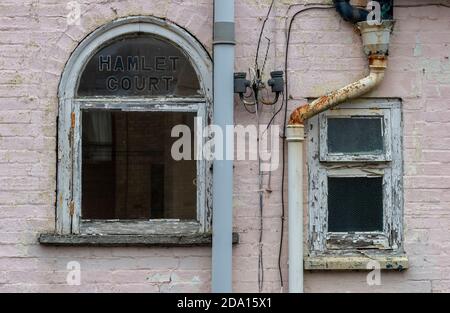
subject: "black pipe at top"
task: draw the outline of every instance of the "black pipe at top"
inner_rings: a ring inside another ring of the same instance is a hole
[[[350,0],[333,0],[335,6],[337,11],[342,17],[345,20],[349,22],[356,23],[366,21],[369,13],[367,10],[350,5]],[[380,4],[381,10],[381,18],[384,20],[393,20],[393,0],[377,0]]]
[[[367,21],[368,11],[360,8],[355,7],[350,4],[350,0],[334,0],[334,2],[337,12],[341,15],[344,20],[349,22],[356,23],[364,21]]]

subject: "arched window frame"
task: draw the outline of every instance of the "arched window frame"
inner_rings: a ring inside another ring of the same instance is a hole
[[[57,207],[56,212],[56,233],[61,234],[135,234],[165,234],[184,233],[188,234],[209,232],[211,228],[211,207],[210,194],[212,178],[210,170],[211,166],[210,162],[205,160],[197,160],[197,222],[185,222],[174,220],[161,220],[138,222],[105,221],[101,222],[82,222],[81,215],[81,109],[95,108],[100,109],[123,109],[129,111],[194,112],[202,119],[203,125],[207,125],[212,115],[212,60],[201,44],[185,30],[170,22],[152,17],[130,17],[114,21],[100,28],[87,37],[76,49],[69,59],[62,76],[59,88],[58,143]],[[80,78],[87,63],[97,53],[99,48],[119,37],[137,32],[161,37],[178,46],[186,54],[195,70],[199,80],[203,97],[182,98],[178,97],[133,98],[119,97],[114,98],[88,97],[79,98],[76,96]],[[195,148],[202,149],[202,143]]]

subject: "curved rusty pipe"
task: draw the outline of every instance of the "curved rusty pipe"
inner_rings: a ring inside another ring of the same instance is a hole
[[[347,86],[323,96],[309,104],[304,105],[298,108],[291,114],[290,118],[289,125],[303,125],[304,121],[320,113],[332,108],[349,99],[360,97],[378,86],[384,78],[384,74],[387,67],[387,56],[389,52],[390,35],[396,22],[392,20],[385,20],[380,23],[359,22],[357,25],[361,33],[363,44],[364,52],[368,55],[369,61],[370,74],[364,78]]]
[[[332,108],[349,99],[357,98],[370,91],[379,85],[383,79],[387,65],[387,55],[370,55],[369,60],[370,74],[366,77],[360,80],[338,90],[332,92],[315,100],[312,103],[303,105],[294,110],[290,116],[289,125],[303,125],[304,121],[320,113]]]

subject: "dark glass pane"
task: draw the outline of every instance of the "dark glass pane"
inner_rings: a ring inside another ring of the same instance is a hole
[[[193,143],[195,113],[133,112],[109,111],[90,111],[83,111],[82,194],[82,218],[87,219],[173,219],[192,220],[196,219],[196,160],[175,161],[171,155],[172,144],[179,138],[171,138],[171,130],[176,125],[188,125],[191,129]]]
[[[198,96],[200,88],[196,73],[188,59],[178,47],[165,40],[152,36],[135,34],[119,39],[102,48],[88,63],[81,77],[78,92],[78,96]]]
[[[358,177],[346,178],[340,178],[328,177],[328,232],[358,232],[383,231],[383,180],[381,177],[371,178],[362,178]]]
[[[384,150],[383,139],[383,118],[358,117],[352,118],[328,118],[328,153],[341,153],[364,154],[370,153],[373,154],[382,154]]]

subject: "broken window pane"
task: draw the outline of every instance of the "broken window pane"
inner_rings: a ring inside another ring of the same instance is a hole
[[[159,37],[140,34],[134,34],[118,39],[104,47],[89,61],[81,77],[77,96],[198,96],[200,88],[198,79],[195,71],[189,60],[177,46]]]
[[[341,118],[332,118],[328,117],[328,130],[327,134],[328,138],[328,152],[331,153],[354,154],[382,154],[384,150],[383,137],[383,119],[380,117],[363,117]]]
[[[172,144],[180,138],[171,138],[171,131],[174,125],[187,125],[191,130],[191,150],[193,154],[194,113],[142,112],[133,112],[89,110],[82,113],[83,132],[82,145],[82,219],[123,219],[128,220],[169,219],[196,220],[196,210],[197,190],[195,182],[197,176],[196,163],[192,154],[192,160],[175,161],[171,155]]]
[[[383,177],[328,177],[328,232],[358,232],[383,231]]]

